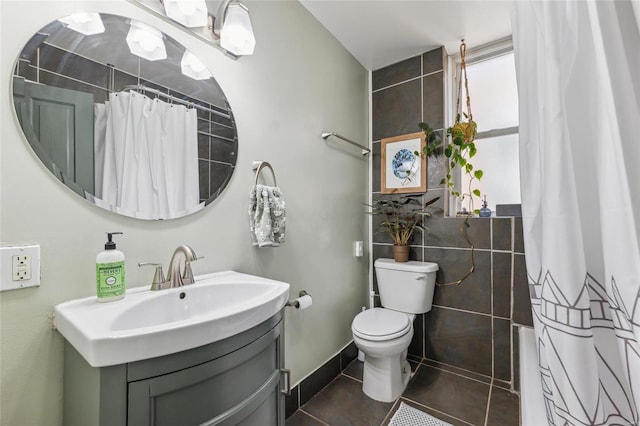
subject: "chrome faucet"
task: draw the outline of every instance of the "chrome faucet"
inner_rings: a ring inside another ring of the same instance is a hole
[[[167,275],[167,280],[170,284],[169,288],[180,287],[186,284],[190,284],[194,283],[194,279],[190,263],[198,259],[198,258],[194,250],[190,246],[182,245],[176,248],[171,258]],[[180,253],[185,257],[184,268],[182,275],[180,272]]]
[[[182,245],[176,248],[171,258],[169,268],[165,279],[161,263],[141,262],[137,266],[153,266],[156,268],[151,288],[152,291],[180,287],[189,284],[193,284],[195,280],[193,274],[191,267],[191,262],[199,259],[193,249],[187,245]],[[180,262],[182,255],[184,256],[184,266],[182,275],[180,271]]]

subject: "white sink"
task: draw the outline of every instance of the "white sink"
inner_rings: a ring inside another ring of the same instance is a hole
[[[57,329],[72,344],[91,366],[100,367],[136,361],[174,353],[215,342],[237,334],[256,326],[281,310],[287,302],[289,294],[289,284],[256,276],[229,271],[197,276],[194,284],[166,290],[150,291],[148,287],[130,289],[123,300],[105,303],[98,302],[95,296],[66,302],[55,306],[55,320]]]

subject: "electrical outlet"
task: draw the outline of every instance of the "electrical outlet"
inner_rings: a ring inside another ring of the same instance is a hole
[[[27,255],[18,255],[16,256],[12,256],[13,261],[12,264],[12,275],[13,281],[31,280],[31,256]]]
[[[39,286],[40,284],[40,245],[25,245],[23,246],[0,247],[0,291]]]

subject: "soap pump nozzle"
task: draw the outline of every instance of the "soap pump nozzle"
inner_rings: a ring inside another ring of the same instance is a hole
[[[116,245],[115,242],[112,241],[113,235],[120,234],[124,234],[121,232],[106,232],[108,240],[106,244],[105,242],[105,250],[112,250],[116,249]]]

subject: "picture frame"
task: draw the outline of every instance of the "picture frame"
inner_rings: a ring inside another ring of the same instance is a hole
[[[426,144],[424,131],[381,139],[381,194],[395,194],[427,192],[427,158],[422,153]]]

